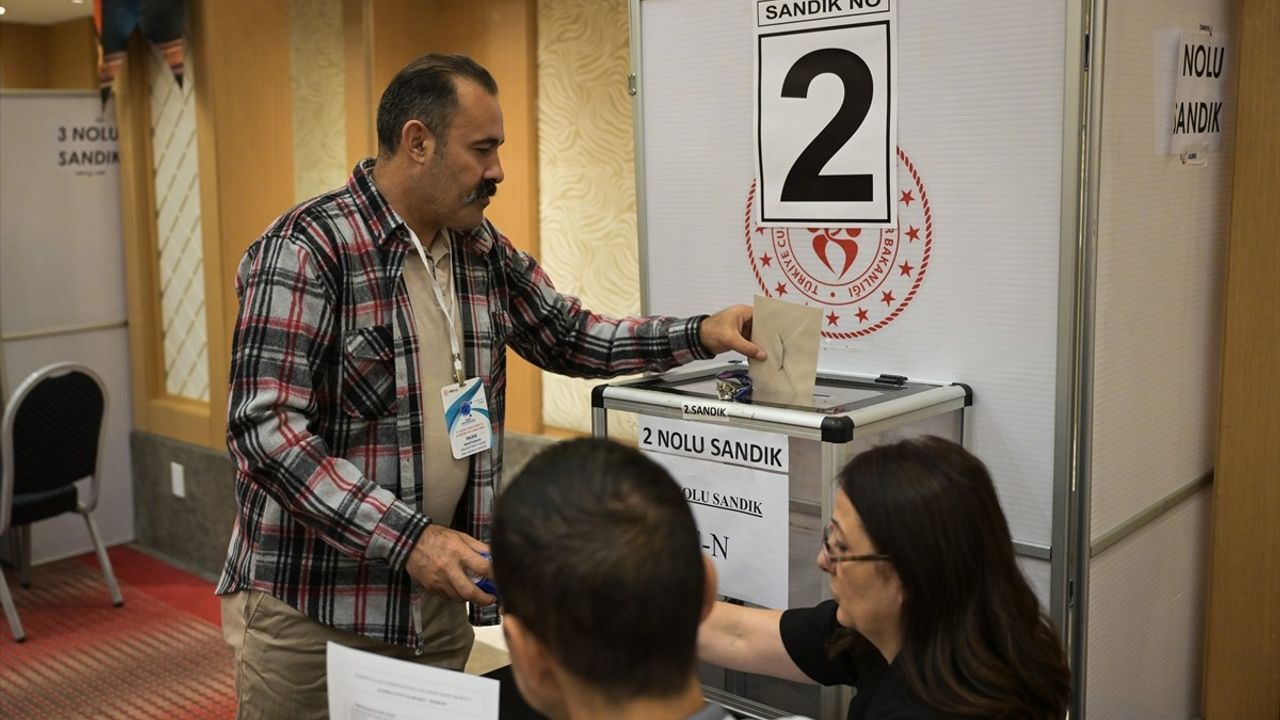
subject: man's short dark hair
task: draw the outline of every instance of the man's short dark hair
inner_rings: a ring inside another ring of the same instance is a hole
[[[533,459],[500,496],[495,511],[492,542],[493,570],[506,612],[517,617],[565,669],[609,698],[669,697],[687,688],[695,666],[697,630],[701,617],[705,575],[696,526],[681,489],[666,470],[635,449],[602,439],[578,439],[557,444]]]
[[[397,73],[385,90],[378,106],[376,122],[380,155],[386,156],[394,153],[399,147],[401,133],[405,123],[414,119],[421,121],[437,138],[440,146],[444,145],[453,114],[458,105],[456,77],[463,77],[475,82],[491,94],[496,95],[498,91],[496,81],[487,70],[470,58],[462,55],[428,54],[415,59]]]

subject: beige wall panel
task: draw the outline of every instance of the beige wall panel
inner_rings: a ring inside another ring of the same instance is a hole
[[[220,415],[210,407],[220,399],[215,393],[211,402],[172,396],[166,388],[168,370],[165,355],[165,321],[161,307],[163,269],[160,255],[156,185],[154,178],[151,113],[152,53],[141,35],[132,36],[128,49],[129,59],[115,81],[116,100],[111,103],[117,115],[120,131],[120,170],[129,317],[129,342],[134,429],[213,448],[225,447]],[[206,321],[210,323],[217,310],[209,280],[210,237],[206,228],[204,237]],[[208,355],[211,368],[216,356],[210,338]]]
[[[0,22],[0,89],[97,89],[97,63],[96,38],[91,17],[50,25],[35,25],[18,23]]]
[[[236,269],[245,249],[272,220],[294,203],[291,105],[281,99],[290,96],[287,6],[282,3],[258,3],[245,0],[201,0],[192,11],[200,13],[204,48],[200,48],[205,90],[198,100],[198,113],[203,114],[209,135],[201,135],[202,146],[207,143],[214,156],[208,164],[201,158],[203,173],[216,172],[216,194],[206,195],[218,217],[216,232],[221,251],[221,275],[226,313],[225,336],[229,338],[238,303],[233,292]],[[211,208],[206,205],[206,233]]]
[[[48,62],[50,87],[60,89],[98,89],[96,34],[92,18],[83,18],[48,26],[49,49]]]
[[[0,22],[0,89],[47,89],[50,81],[47,59],[48,35],[47,27],[20,23]]]
[[[628,7],[625,0],[543,0],[538,3],[538,138],[540,162],[540,212],[542,261],[562,292],[579,296],[591,310],[614,315],[636,314],[640,310],[631,98],[626,90],[629,67]],[[590,432],[590,382],[543,373],[543,419],[546,425],[581,432]]]
[[[296,201],[302,201],[343,185],[350,170],[347,161],[346,115],[344,99],[346,87],[343,35],[343,0],[289,0],[290,63],[294,161],[294,192]]]

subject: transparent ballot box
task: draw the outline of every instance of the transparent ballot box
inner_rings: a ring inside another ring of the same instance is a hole
[[[725,600],[763,607],[810,607],[830,597],[827,577],[815,564],[823,528],[832,511],[837,473],[854,455],[873,446],[912,436],[937,435],[963,444],[973,395],[966,384],[917,381],[894,375],[866,375],[819,372],[812,402],[804,406],[722,401],[717,390],[717,375],[726,370],[746,370],[742,363],[683,370],[595,387],[592,396],[592,427],[594,436],[622,435],[669,470],[681,485],[697,520],[702,548],[716,562],[720,593]],[[852,694],[850,688],[825,688],[730,671],[703,662],[699,670],[708,697],[748,717],[773,718],[798,714],[822,720],[844,718]]]

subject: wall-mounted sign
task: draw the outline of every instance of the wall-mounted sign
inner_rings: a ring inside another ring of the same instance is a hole
[[[1200,32],[1184,32],[1179,46],[1174,100],[1171,154],[1180,155],[1204,152],[1218,152],[1221,148],[1222,138],[1225,74],[1228,66],[1226,46],[1223,37]]]

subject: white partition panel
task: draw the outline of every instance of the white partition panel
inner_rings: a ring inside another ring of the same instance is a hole
[[[1018,562],[1019,566],[1036,594],[1042,605],[1047,608],[1050,604],[1051,580],[1051,564],[1047,561],[1026,557],[1019,557]]]
[[[1178,35],[1210,24],[1217,38],[1227,39],[1226,71],[1234,78],[1235,47],[1230,38],[1239,14],[1235,0],[1152,0],[1140,3],[1108,2],[1107,8],[1098,222],[1092,448],[1091,533],[1095,539],[1212,469],[1216,431],[1225,260],[1232,188],[1235,80],[1229,80],[1223,115],[1223,152],[1208,154],[1204,165],[1190,165],[1167,153],[1167,134],[1171,125]]]
[[[1096,249],[1090,430],[1088,534],[1090,551],[1082,665],[1087,710],[1091,718],[1193,718],[1199,712],[1210,491],[1190,491],[1211,474],[1215,448],[1225,256],[1230,211],[1234,125],[1237,0],[1109,1],[1100,4],[1105,9],[1095,231]],[[1227,49],[1221,150],[1190,161],[1169,153],[1180,37],[1204,30]]]
[[[1086,689],[1089,720],[1189,720],[1198,716],[1202,673],[1203,623],[1207,593],[1207,548],[1210,541],[1211,491],[1207,488],[1092,560],[1090,574],[1088,644],[1089,654]]]
[[[117,133],[113,111],[104,116],[96,92],[61,93],[0,91],[0,244],[0,329],[9,336],[91,324],[122,322],[126,316],[117,151]]]
[[[92,367],[105,381],[110,402],[104,441],[99,505],[95,515],[106,544],[130,541],[134,535],[130,446],[131,410],[116,128],[111,107],[104,117],[98,92],[0,92],[0,329],[4,339],[0,346],[6,397],[31,373],[53,362],[79,361]],[[32,525],[33,561],[38,562],[89,551],[93,546],[81,517],[70,514]]]
[[[1062,172],[1064,85],[1070,3],[1004,0],[996,2],[933,1],[898,5],[898,143],[911,165],[900,164],[899,177],[921,182],[930,201],[932,238],[928,272],[911,304],[885,328],[856,338],[825,341],[821,368],[869,373],[889,372],[923,379],[964,381],[975,388],[972,448],[990,465],[1016,540],[1035,545],[1050,545],[1053,512]],[[746,251],[745,213],[753,176],[751,3],[738,0],[639,0],[639,80],[643,173],[642,188],[647,311],[679,314],[708,312],[762,293]],[[839,309],[846,324],[854,310]]]

